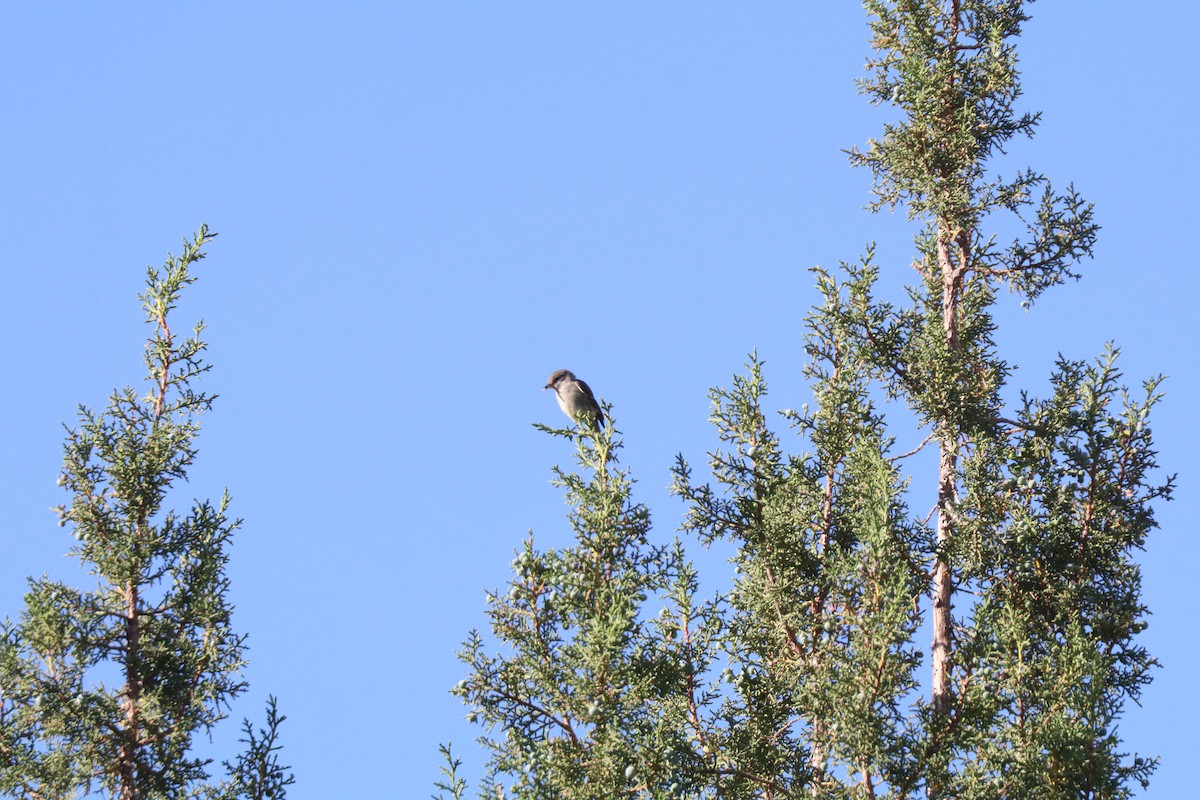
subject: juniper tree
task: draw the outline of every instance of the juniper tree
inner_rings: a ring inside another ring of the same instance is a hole
[[[77,425],[67,431],[60,483],[72,497],[57,509],[61,525],[68,526],[77,542],[71,552],[95,578],[95,587],[83,589],[46,577],[32,579],[18,620],[5,620],[0,647],[0,794],[31,800],[98,795],[126,800],[196,797],[223,798],[282,798],[291,778],[277,761],[279,716],[271,699],[266,727],[256,734],[246,722],[246,750],[228,767],[229,777],[219,784],[209,782],[209,761],[193,752],[194,736],[211,732],[246,685],[241,675],[246,638],[232,627],[226,570],[230,540],[241,521],[228,517],[228,493],[216,503],[197,501],[186,514],[167,508],[168,496],[194,463],[200,416],[215,398],[197,387],[207,370],[202,322],[187,336],[174,329],[171,315],[214,234],[202,226],[177,259],[171,255],[160,269],[148,268],[141,304],[152,330],[145,348],[147,392],[128,387],[113,392],[103,412],[80,406]]]
[[[682,558],[679,544],[655,546],[648,541],[649,517],[646,507],[631,500],[632,479],[616,467],[620,441],[612,439],[612,414],[605,408],[610,428],[603,432],[581,431],[576,438],[580,474],[555,468],[555,483],[565,489],[576,543],[571,547],[537,549],[531,533],[513,562],[514,575],[506,590],[488,594],[491,631],[517,652],[513,658],[489,655],[480,634],[472,631],[460,655],[472,672],[454,688],[472,708],[468,719],[501,726],[501,735],[483,738],[491,759],[481,792],[493,797],[507,786],[518,796],[575,798],[620,796],[630,790],[685,781],[701,766],[688,744],[702,688],[697,682],[719,629],[712,605],[695,605],[696,576]],[[642,618],[651,596],[667,602],[653,619]],[[571,438],[571,430],[545,428],[554,435]]]
[[[929,712],[921,721],[930,796],[994,796],[997,789],[1014,796],[1112,797],[1125,795],[1131,782],[1145,782],[1151,764],[1120,755],[1113,722],[1126,698],[1136,699],[1154,661],[1131,638],[1143,626],[1137,566],[1131,557],[1155,522],[1151,502],[1170,493],[1170,484],[1149,483],[1155,457],[1145,418],[1158,398],[1158,378],[1146,382],[1142,399],[1126,397],[1111,349],[1093,364],[1060,358],[1049,400],[1023,399],[1009,410],[1003,392],[1011,368],[996,352],[991,306],[1005,286],[1029,308],[1045,290],[1077,277],[1077,263],[1091,255],[1097,232],[1092,209],[1072,187],[1057,192],[1042,173],[1027,168],[1006,179],[988,170],[988,160],[1016,135],[1032,135],[1039,115],[1014,110],[1020,92],[1014,41],[1028,17],[1020,1],[868,2],[874,55],[859,86],[873,101],[895,105],[902,119],[850,157],[875,175],[873,208],[904,206],[918,228],[911,303],[902,307],[876,301],[871,291],[878,272],[869,259],[848,270],[852,298],[839,310],[890,395],[907,402],[939,450],[930,613],[933,626]],[[1001,244],[998,214],[1014,217],[1021,232],[1011,243]]]
[[[575,437],[580,473],[555,472],[568,498],[574,545],[540,552],[530,540],[518,555],[509,590],[491,595],[491,645],[475,632],[462,653],[470,674],[455,688],[488,731],[483,740],[491,754],[480,796],[611,798],[621,796],[712,798],[1123,798],[1147,782],[1155,761],[1125,753],[1115,726],[1127,700],[1136,700],[1156,662],[1136,641],[1146,622],[1135,554],[1155,525],[1153,504],[1170,496],[1171,479],[1159,483],[1148,417],[1161,395],[1155,378],[1130,397],[1111,347],[1093,361],[1059,357],[1044,399],[1008,386],[1012,368],[997,350],[992,310],[1005,287],[1030,308],[1044,291],[1074,279],[1097,239],[1093,210],[1072,187],[1059,191],[1032,168],[1001,178],[988,165],[1013,137],[1032,135],[1039,116],[1016,111],[1019,89],[1015,43],[1027,16],[1020,0],[868,0],[873,54],[860,90],[899,116],[850,159],[874,174],[873,209],[903,207],[916,230],[906,303],[884,302],[876,289],[886,273],[872,246],[858,262],[813,271],[822,300],[807,315],[805,347],[813,401],[768,420],[764,365],[754,356],[730,387],[711,390],[712,416],[720,444],[707,456],[709,477],[699,478],[681,455],[672,488],[686,503],[684,534],[734,547],[732,582],[714,597],[699,596],[700,579],[679,542],[656,546],[627,472],[614,471],[614,430],[553,433]],[[449,751],[442,791],[461,798],[466,789]]]

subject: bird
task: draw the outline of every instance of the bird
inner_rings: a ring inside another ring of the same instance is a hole
[[[583,381],[577,378],[570,370],[560,369],[552,372],[544,389],[553,389],[560,409],[573,421],[584,424],[596,431],[600,430],[604,423],[604,415],[590,387]]]

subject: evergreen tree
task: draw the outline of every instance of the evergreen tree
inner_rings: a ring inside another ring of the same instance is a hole
[[[897,108],[900,119],[850,158],[874,173],[874,209],[902,206],[916,227],[913,285],[900,305],[876,299],[880,270],[872,247],[859,262],[814,272],[823,301],[807,315],[806,351],[815,404],[782,414],[800,446],[788,453],[763,412],[764,368],[754,355],[730,388],[712,390],[712,419],[721,445],[708,456],[711,479],[697,480],[683,456],[675,468],[674,490],[688,505],[684,529],[704,543],[727,541],[735,548],[733,586],[714,598],[698,597],[699,579],[680,544],[654,546],[646,509],[632,500],[630,474],[614,470],[614,429],[550,432],[575,437],[580,473],[555,472],[567,495],[575,546],[539,552],[530,539],[517,557],[509,590],[490,597],[491,632],[503,652],[494,655],[475,632],[462,653],[470,674],[454,688],[488,732],[482,739],[491,754],[480,796],[535,798],[685,797],[690,798],[1123,798],[1147,783],[1155,761],[1124,752],[1115,726],[1127,700],[1136,700],[1155,663],[1135,637],[1145,626],[1135,554],[1155,524],[1153,503],[1170,496],[1171,480],[1158,484],[1148,414],[1160,397],[1156,378],[1135,398],[1126,393],[1111,347],[1095,362],[1060,358],[1043,400],[1009,390],[1010,365],[997,353],[991,309],[1005,285],[1029,308],[1045,290],[1076,277],[1097,236],[1092,209],[1071,187],[1058,192],[1034,169],[1003,180],[987,164],[1016,135],[1032,135],[1038,115],[1016,113],[1019,86],[1014,42],[1028,18],[1021,0],[867,0],[873,55],[860,88],[872,101]],[[448,750],[442,794],[460,798],[467,789]],[[884,417],[882,397],[907,407],[919,428]],[[1015,223],[1021,234],[1006,246],[999,237]],[[935,465],[923,472],[921,452],[936,453]],[[903,453],[896,440],[925,441]],[[933,632],[928,655],[918,640]]]
[[[191,270],[214,235],[203,226],[178,257],[169,257],[160,269],[149,268],[141,302],[152,331],[145,349],[148,393],[129,387],[113,392],[103,413],[80,407],[77,427],[68,430],[60,484],[71,493],[71,502],[58,508],[60,524],[70,527],[77,543],[71,551],[95,577],[95,588],[84,590],[44,577],[32,581],[18,621],[5,620],[0,647],[0,794],[31,800],[79,797],[96,793],[121,800],[198,797],[221,798],[283,798],[291,778],[277,761],[279,716],[270,700],[266,726],[257,736],[246,722],[246,748],[220,784],[209,783],[208,761],[193,753],[193,736],[211,731],[246,685],[241,678],[245,637],[232,628],[227,576],[228,546],[241,521],[228,518],[228,494],[216,504],[199,500],[186,515],[167,509],[167,494],[194,462],[200,414],[211,407],[214,396],[198,390],[195,383],[210,367],[203,360],[202,322],[186,337],[173,330],[170,317],[185,287],[196,280]]]

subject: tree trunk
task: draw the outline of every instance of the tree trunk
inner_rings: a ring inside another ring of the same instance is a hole
[[[121,800],[136,800],[136,790],[138,731],[139,725],[138,712],[141,685],[138,664],[140,649],[140,619],[138,613],[138,585],[131,580],[125,587],[126,614],[125,618],[126,636],[126,651],[124,655],[125,680],[123,710],[123,734],[121,742],[119,771],[121,780],[120,795]]]

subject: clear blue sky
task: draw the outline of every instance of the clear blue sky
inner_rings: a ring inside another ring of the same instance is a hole
[[[279,695],[295,799],[429,795],[439,741],[454,740],[470,764],[479,763],[460,704],[445,691],[464,674],[453,653],[468,629],[483,623],[484,589],[504,583],[513,549],[531,527],[544,544],[565,544],[568,532],[548,467],[570,460],[565,443],[537,433],[529,423],[561,421],[552,397],[538,391],[553,368],[571,367],[615,406],[630,466],[663,538],[675,531],[683,508],[664,491],[677,451],[699,464],[712,444],[705,388],[726,382],[753,347],[765,358],[776,408],[806,402],[798,321],[815,296],[807,267],[852,259],[874,238],[893,287],[908,279],[909,229],[901,216],[865,214],[869,175],[848,168],[840,150],[878,134],[881,117],[853,89],[868,49],[858,3],[134,3],[9,4],[0,27],[0,245],[5,289],[0,295],[0,502],[4,510],[0,613],[17,613],[27,574],[76,575],[53,517],[62,430],[78,403],[101,407],[110,389],[139,379],[143,330],[135,298],[145,271],[204,221],[221,232],[179,317],[210,324],[211,390],[221,394],[200,441],[200,461],[177,504],[229,490],[244,524],[230,566],[238,627],[250,634],[249,692],[233,714],[258,716],[266,693]],[[1195,727],[1200,715],[1196,599],[1197,368],[1195,35],[1200,5],[1169,1],[1135,14],[1127,3],[1038,3],[1022,44],[1026,109],[1045,111],[1038,139],[1014,146],[1006,171],[1030,164],[1095,201],[1103,233],[1082,282],[1052,291],[1027,315],[1010,296],[1002,300],[1000,340],[1021,387],[1042,391],[1055,353],[1086,359],[1116,339],[1130,383],[1168,372],[1168,399],[1154,422],[1163,466],[1180,474],[1178,500],[1163,507],[1145,562],[1145,595],[1154,614],[1144,640],[1166,666],[1120,728],[1130,749],[1164,756],[1149,796],[1184,797],[1194,792]],[[912,505],[925,507],[935,488],[929,475],[914,485]]]

